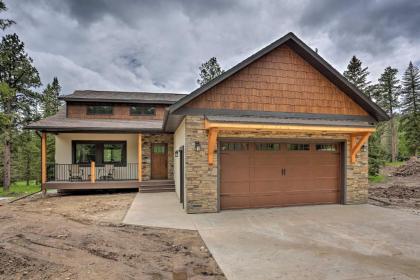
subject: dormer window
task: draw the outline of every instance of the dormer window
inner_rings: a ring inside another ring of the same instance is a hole
[[[130,106],[130,115],[140,116],[145,115],[155,115],[155,107],[150,105],[134,105]]]
[[[87,114],[90,115],[112,115],[113,113],[113,106],[111,105],[88,105],[87,108]]]

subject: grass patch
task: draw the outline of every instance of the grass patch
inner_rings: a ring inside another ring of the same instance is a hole
[[[31,183],[27,186],[25,181],[21,181],[13,183],[10,187],[8,192],[4,192],[3,187],[0,187],[0,197],[16,197],[35,192],[40,190],[40,184],[36,184],[35,180],[29,182]]]
[[[380,183],[385,181],[386,179],[387,178],[383,175],[377,175],[373,176],[369,175],[369,182],[374,183]]]
[[[399,167],[405,164],[407,162],[403,161],[396,161],[394,162],[387,162],[386,161],[385,166],[398,167]]]

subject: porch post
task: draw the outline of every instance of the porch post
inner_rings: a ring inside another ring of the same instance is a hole
[[[138,135],[138,181],[141,182],[142,180],[142,135],[140,132]]]
[[[47,173],[47,167],[46,162],[47,158],[46,153],[46,148],[47,136],[46,132],[42,132],[41,139],[41,187],[42,193],[45,197],[46,193],[46,189]]]
[[[96,174],[95,165],[95,161],[91,161],[91,183],[95,183],[96,179]]]

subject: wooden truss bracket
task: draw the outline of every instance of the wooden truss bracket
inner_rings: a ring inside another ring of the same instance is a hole
[[[217,128],[210,128],[208,131],[208,163],[209,165],[213,165],[214,163],[214,152],[216,148],[217,144],[217,140],[218,130]]]
[[[371,133],[367,132],[360,134],[351,134],[350,138],[351,156],[351,163],[355,163],[356,161],[356,156],[358,152],[359,152],[361,148],[367,141]]]

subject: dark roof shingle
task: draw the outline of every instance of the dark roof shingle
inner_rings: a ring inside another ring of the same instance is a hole
[[[127,120],[105,119],[86,119],[66,118],[66,109],[64,105],[57,114],[38,121],[34,122],[27,126],[28,129],[37,129],[45,131],[57,132],[86,131],[120,132],[141,132],[139,131],[156,132],[161,131],[163,122],[162,120]]]
[[[165,104],[173,104],[180,99],[185,96],[185,94],[169,93],[138,92],[107,91],[85,90],[76,90],[71,94],[59,97],[61,99],[67,101],[78,101],[109,102],[115,102],[122,103],[126,102],[135,103],[142,103]]]

